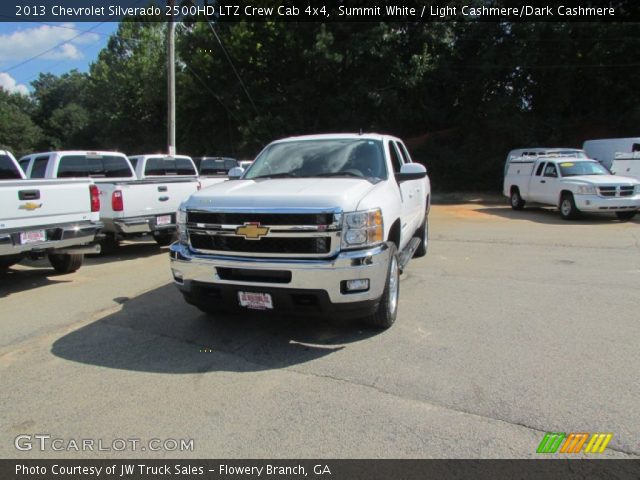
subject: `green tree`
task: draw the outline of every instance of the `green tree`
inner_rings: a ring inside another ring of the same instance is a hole
[[[33,151],[40,140],[42,133],[39,127],[33,122],[31,118],[34,108],[32,99],[17,93],[12,94],[0,88],[0,149],[5,149],[11,151],[18,157]]]

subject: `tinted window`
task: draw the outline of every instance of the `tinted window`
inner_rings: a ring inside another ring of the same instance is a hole
[[[131,158],[133,157],[129,157],[129,162],[130,162],[133,169],[135,170],[137,167],[138,159],[137,157]]]
[[[200,167],[200,173],[204,175],[213,174],[222,174],[226,175],[228,172],[230,170],[238,165],[237,161],[233,159],[206,159],[206,158],[202,160]]]
[[[539,164],[537,169],[536,172],[536,176],[541,176],[545,163],[543,162]]]
[[[544,171],[544,176],[547,177],[557,177],[557,172],[556,165],[553,163],[549,162],[545,168]]]
[[[44,178],[49,158],[47,155],[43,157],[38,157],[34,160],[31,171],[30,178]]]
[[[21,179],[22,177],[17,167],[9,156],[5,155],[0,155],[0,179],[3,180]]]
[[[403,154],[406,163],[412,163],[412,160],[410,155],[406,147],[402,142],[398,142],[400,149]]]
[[[392,166],[395,173],[399,173],[401,169],[402,163],[402,162],[397,152],[392,143],[389,143],[389,147],[391,159]]]
[[[19,162],[18,162],[24,173],[26,174],[29,165],[30,159],[28,158],[22,158],[24,159],[20,159]]]
[[[62,178],[69,177],[96,177],[100,178],[105,177],[109,178],[122,177],[131,177],[132,175],[129,162],[126,158],[118,156],[107,156],[70,155],[61,157],[58,168],[58,177]]]
[[[181,158],[160,158],[156,157],[154,158],[148,158],[145,167],[145,175],[150,176],[181,175],[197,175],[191,161],[189,159]]]

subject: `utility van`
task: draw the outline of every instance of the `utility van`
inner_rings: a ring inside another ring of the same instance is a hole
[[[627,153],[640,152],[640,137],[630,137],[628,138],[600,139],[594,140],[588,140],[584,142],[583,147],[589,158],[597,160],[610,170],[617,153]]]
[[[615,156],[611,169],[612,173],[622,176],[636,178],[634,179],[640,180],[640,152],[626,153],[622,152],[618,152]]]

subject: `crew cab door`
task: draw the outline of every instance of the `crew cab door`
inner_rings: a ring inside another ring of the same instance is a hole
[[[417,205],[419,194],[415,190],[420,188],[417,180],[410,180],[398,183],[400,192],[401,204],[401,249],[404,245],[406,240],[410,239],[417,227],[416,223]],[[393,169],[392,175],[400,172],[402,166],[405,162],[405,157],[401,152],[401,148],[397,145],[395,141],[389,141],[387,145]]]
[[[531,181],[530,190],[530,195],[532,200],[536,202],[554,205],[557,204],[559,188],[559,177],[557,165],[553,162],[548,162],[539,164]]]

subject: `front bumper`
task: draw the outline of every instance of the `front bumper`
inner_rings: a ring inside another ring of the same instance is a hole
[[[389,250],[386,244],[360,251],[345,251],[330,259],[285,259],[255,258],[194,254],[186,244],[174,243],[170,247],[171,268],[175,283],[182,292],[188,295],[193,295],[203,288],[216,287],[227,300],[237,303],[237,291],[256,291],[274,294],[274,309],[289,303],[285,298],[288,292],[294,295],[308,293],[318,294],[327,301],[318,301],[330,307],[343,306],[348,309],[350,305],[359,303],[367,307],[374,307],[382,295],[385,286],[389,261]],[[349,293],[344,292],[342,281],[355,279],[369,279],[369,289],[363,292]],[[256,272],[256,281],[221,278],[231,269],[241,277],[244,271]],[[269,277],[270,271],[277,280],[261,281],[262,278]],[[334,310],[334,308],[321,308],[321,310]]]
[[[143,234],[157,232],[171,232],[176,231],[175,214],[158,215],[137,217],[133,217],[117,219],[104,219],[105,231],[128,235]],[[171,215],[171,222],[167,224],[158,225],[157,218],[166,215]]]
[[[640,209],[640,194],[627,197],[604,197],[596,195],[575,195],[574,199],[577,209],[584,212],[602,212],[631,211]]]
[[[87,222],[85,223],[76,223],[52,226],[38,226],[8,231],[0,232],[0,256],[21,254],[31,251],[39,251],[58,250],[80,245],[87,245],[93,243],[96,236],[104,226],[99,222]],[[43,242],[21,244],[20,239],[20,234],[26,231],[45,230],[47,240]]]

